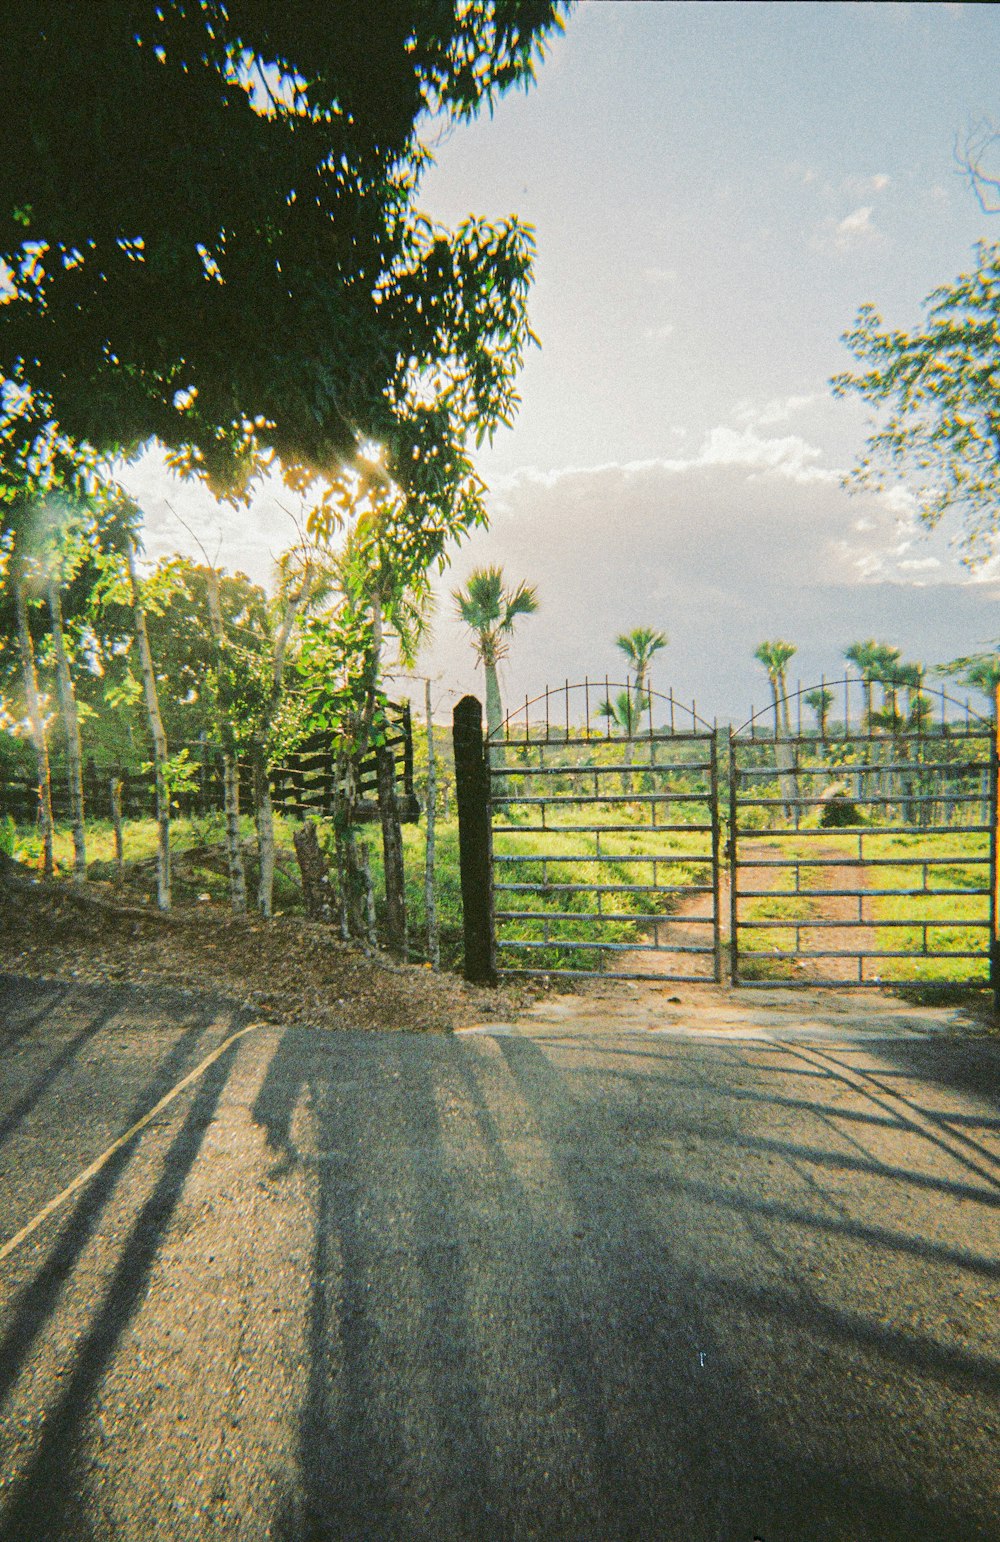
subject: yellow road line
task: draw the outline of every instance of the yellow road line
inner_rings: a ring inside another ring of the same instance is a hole
[[[169,1091],[143,1116],[86,1168],[78,1174],[66,1188],[51,1200],[24,1226],[0,1247],[0,1264],[24,1241],[57,1209],[96,1175],[116,1153],[141,1131],[184,1090],[200,1077],[229,1047],[248,1033],[269,1025],[265,1023],[253,1023],[233,1033]]]

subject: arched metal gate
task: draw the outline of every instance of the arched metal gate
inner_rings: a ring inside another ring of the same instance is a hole
[[[937,985],[996,983],[997,761],[995,726],[961,702],[916,680],[909,689],[897,681],[854,678],[785,696],[729,737],[729,948],[733,984],[798,983],[844,987],[915,983]]]
[[[1000,955],[997,948],[997,750],[994,724],[939,689],[849,679],[783,697],[736,731],[711,725],[671,691],[660,693],[641,681],[568,683],[525,702],[484,740],[479,702],[466,697],[456,710],[456,748],[467,974],[475,979],[522,975],[670,981],[851,986],[918,983],[923,986],[991,985],[1000,993]]]

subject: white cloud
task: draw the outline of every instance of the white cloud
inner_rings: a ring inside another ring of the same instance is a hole
[[[781,398],[773,398],[761,405],[748,400],[738,403],[733,415],[739,424],[754,427],[769,427],[789,420],[792,416],[809,408],[821,401],[826,401],[830,398],[824,393],[813,392],[808,394],[794,394]]]
[[[891,179],[886,173],[878,173],[870,175],[846,177],[841,184],[841,191],[852,197],[865,197],[885,191],[891,184]]]
[[[873,207],[867,204],[858,207],[838,220],[832,217],[824,220],[816,228],[811,239],[811,244],[816,250],[825,251],[833,250],[843,253],[884,243],[885,238],[872,221]]]
[[[856,246],[865,244],[878,237],[878,233],[873,226],[871,218],[873,210],[869,204],[858,208],[847,215],[836,225],[834,233],[834,244],[841,250],[848,250]]]
[[[661,325],[649,327],[644,330],[644,336],[647,340],[654,341],[664,341],[670,338],[674,333],[676,329],[674,323],[665,323]]]
[[[509,695],[533,694],[553,680],[601,677],[617,667],[613,636],[632,625],[647,624],[665,629],[672,640],[660,678],[711,711],[741,719],[765,686],[752,654],[762,637],[779,634],[798,642],[802,683],[836,676],[845,646],[858,637],[876,635],[931,663],[970,651],[995,630],[997,575],[987,584],[962,570],[942,535],[925,536],[905,502],[891,495],[848,495],[818,449],[796,435],[768,438],[752,429],[720,425],[707,435],[696,454],[544,471],[528,468],[505,478],[492,494],[492,528],[476,534],[456,553],[444,593],[475,566],[498,561],[512,578],[537,584],[541,609],[515,636],[506,676]],[[467,638],[443,598],[428,664],[458,690],[480,688]]]

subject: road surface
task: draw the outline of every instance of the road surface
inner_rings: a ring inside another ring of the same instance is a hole
[[[0,1536],[7,1542],[383,1539],[653,1538],[679,1542],[959,1542],[1000,1537],[1000,1062],[998,1041],[946,1035],[934,1015],[812,1020],[786,1005],[748,1020],[647,994],[575,1010],[556,1003],[522,1022],[451,1036],[260,1028],[194,996],[21,984],[0,980]]]

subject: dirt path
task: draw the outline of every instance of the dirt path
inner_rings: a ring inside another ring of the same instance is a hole
[[[809,957],[812,951],[872,954],[876,947],[875,929],[867,924],[863,899],[860,920],[858,897],[865,892],[865,868],[845,850],[831,850],[829,855],[848,859],[812,871],[818,874],[817,888],[826,889],[847,889],[855,892],[816,899],[810,907],[810,920],[825,923],[844,922],[839,926],[827,924],[811,930],[803,923],[800,934],[803,952],[791,965],[792,980],[843,981],[858,981],[856,958]],[[689,948],[712,948],[712,894],[696,894],[681,902],[675,912],[647,932],[646,939],[654,948],[619,955],[620,969],[667,978],[693,976],[712,980],[714,972],[713,953],[688,953]],[[740,892],[741,900],[766,896],[773,888],[788,887],[786,869],[753,869],[753,893]],[[722,934],[723,973],[727,975],[730,931],[730,881],[727,867],[720,874],[719,908]],[[746,861],[774,855],[775,848],[764,841],[742,844],[741,855]],[[877,985],[877,965],[870,965],[864,980]]]

